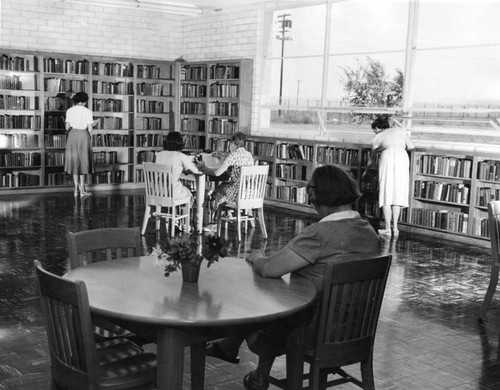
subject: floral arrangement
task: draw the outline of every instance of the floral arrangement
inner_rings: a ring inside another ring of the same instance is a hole
[[[227,256],[227,249],[224,241],[219,237],[211,235],[204,240],[200,236],[190,235],[184,235],[173,238],[169,241],[166,252],[163,252],[159,244],[152,248],[151,255],[156,257],[157,264],[164,266],[164,274],[167,278],[173,272],[181,268],[182,264],[188,263],[192,263],[199,266],[205,258],[207,262],[207,267],[209,267],[220,258]]]

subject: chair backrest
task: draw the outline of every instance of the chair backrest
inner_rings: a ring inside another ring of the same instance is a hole
[[[172,207],[174,203],[174,183],[172,179],[172,168],[170,165],[151,163],[144,163],[143,165],[145,181],[145,186],[146,204],[164,207]]]
[[[391,262],[392,256],[384,256],[362,259],[349,260],[339,263],[331,262],[327,264],[320,304],[317,339],[314,353],[321,367],[321,360],[326,359],[325,366],[330,367],[340,367],[344,365],[360,362],[371,356],[381,306]]]
[[[500,241],[499,243],[500,235],[500,201],[493,201],[488,204],[488,225],[491,244],[492,259],[492,263],[496,265],[500,265]]]
[[[142,255],[141,237],[139,227],[133,228],[110,228],[96,229],[78,232],[68,232],[67,237],[70,259],[70,265],[71,269],[95,262]]]
[[[35,271],[38,283],[42,310],[46,323],[46,328],[52,364],[52,372],[58,384],[63,385],[67,388],[77,389],[86,388],[95,388],[95,384],[99,381],[99,371],[97,355],[86,286],[83,281],[70,281],[57,276],[43,269],[39,262],[35,260]]]
[[[263,207],[264,199],[266,191],[266,187],[269,168],[269,165],[254,165],[252,166],[242,166],[241,171],[237,204],[240,209],[244,209],[259,208]]]

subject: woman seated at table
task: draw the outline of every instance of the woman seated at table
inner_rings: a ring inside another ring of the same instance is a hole
[[[218,177],[229,170],[230,176],[228,181],[220,184],[211,195],[211,212],[212,210],[211,220],[213,221],[216,212],[220,205],[228,201],[236,201],[238,190],[241,170],[241,166],[249,166],[254,165],[253,155],[244,148],[246,138],[245,134],[241,132],[237,132],[231,136],[229,147],[230,153],[226,156],[220,152],[216,152],[213,154],[224,159],[222,163],[218,168],[208,168],[203,161],[199,162],[198,167],[204,173]]]
[[[358,212],[353,210],[353,205],[360,195],[356,182],[343,170],[330,164],[316,168],[306,187],[310,203],[320,217],[320,221],[307,227],[284,247],[274,254],[266,256],[260,251],[252,251],[247,258],[257,274],[267,278],[276,278],[291,272],[312,280],[317,290],[320,291],[322,284],[322,277],[327,261],[339,261],[352,256],[364,257],[378,255],[380,251],[380,243],[378,235],[369,223],[361,218]],[[286,336],[294,325],[288,320],[280,320],[246,336],[247,343],[251,351],[259,356],[257,369],[244,376],[244,385],[246,389],[257,390],[265,390],[269,387],[268,377],[275,358],[284,353]],[[245,337],[236,335],[213,342],[207,346],[207,355],[236,363],[239,348]],[[308,347],[314,339],[314,332],[318,314],[316,306],[310,316],[306,328],[304,342]]]
[[[201,173],[195,164],[192,156],[188,156],[180,151],[184,148],[184,141],[182,135],[176,131],[170,131],[165,138],[163,145],[164,150],[158,153],[157,152],[155,163],[167,165],[171,167],[173,173],[174,191],[176,199],[191,197],[191,204],[193,200],[191,190],[180,182],[179,178],[182,173]]]

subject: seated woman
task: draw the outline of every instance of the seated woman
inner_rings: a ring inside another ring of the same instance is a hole
[[[266,278],[278,278],[289,272],[312,280],[317,291],[321,290],[322,278],[327,262],[344,260],[353,257],[366,257],[380,254],[380,240],[372,226],[353,209],[354,204],[360,195],[356,182],[343,170],[330,164],[315,169],[306,187],[310,203],[318,214],[320,220],[306,228],[276,253],[266,256],[260,251],[252,251],[246,259],[252,264],[256,273]],[[215,341],[207,346],[207,355],[238,363],[238,350],[245,337],[250,350],[259,356],[259,361],[256,369],[245,376],[244,381],[245,388],[251,390],[267,390],[269,385],[268,377],[275,358],[284,353],[286,336],[294,325],[288,320],[277,320],[248,335],[236,335]],[[318,308],[316,307],[308,319],[303,342],[309,346],[314,339]]]
[[[188,156],[180,151],[184,148],[184,141],[182,135],[178,132],[172,131],[167,134],[163,145],[164,151],[157,153],[155,163],[167,165],[171,167],[173,172],[174,189],[175,197],[180,199],[192,196],[191,190],[180,182],[179,178],[182,173],[201,173],[195,164],[192,156]]]
[[[198,168],[203,172],[210,175],[219,176],[229,170],[230,174],[229,181],[220,184],[211,195],[212,201],[212,212],[211,219],[213,220],[217,210],[220,205],[228,201],[236,201],[240,177],[241,166],[249,166],[254,165],[253,155],[244,148],[246,137],[244,133],[238,132],[231,136],[229,146],[230,152],[219,167],[214,169],[209,168],[202,162],[198,163]],[[214,155],[221,156],[221,152],[215,152]]]

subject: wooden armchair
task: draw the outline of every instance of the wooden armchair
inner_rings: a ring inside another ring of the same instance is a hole
[[[256,165],[252,166],[245,166],[241,167],[241,172],[238,196],[236,202],[227,202],[218,208],[216,217],[217,223],[217,232],[220,237],[223,220],[227,229],[227,222],[236,222],[237,228],[238,241],[241,241],[241,224],[245,222],[245,228],[249,222],[254,222],[253,210],[256,210],[263,238],[267,238],[267,233],[265,223],[263,210],[269,166],[267,165]],[[230,210],[234,211],[234,216],[227,213]]]
[[[156,355],[152,353],[146,353],[141,347],[127,339],[120,338],[97,343],[94,337],[93,328],[86,286],[82,281],[70,281],[52,274],[42,268],[39,262],[35,260],[35,271],[38,283],[42,310],[45,319],[51,360],[51,366],[53,379],[59,387],[72,390],[89,389],[118,389],[145,388],[153,388],[156,381]]]
[[[151,163],[144,163],[145,191],[145,202],[146,204],[141,233],[145,233],[150,216],[156,217],[156,230],[160,229],[160,220],[165,218],[167,232],[171,228],[170,232],[172,237],[175,235],[175,224],[181,221],[184,221],[184,230],[190,232],[190,209],[191,197],[179,198],[175,197],[171,171],[171,167],[167,165]],[[156,211],[151,212],[152,208]]]
[[[305,347],[305,361],[310,364],[310,372],[303,377],[309,380],[309,389],[322,389],[344,383],[351,382],[366,390],[374,389],[373,362],[373,349],[378,319],[392,257],[388,255],[379,257],[348,261],[340,263],[328,263],[324,278],[323,290],[320,299],[320,307],[315,344]],[[347,374],[341,367],[360,362],[361,370],[361,381]],[[283,389],[287,379],[277,379],[272,376],[269,382]],[[340,378],[328,380],[328,374],[337,374]]]
[[[498,283],[500,264],[500,241],[499,243],[500,235],[500,201],[493,201],[488,204],[488,223],[491,246],[491,251],[492,257],[490,277],[489,285],[482,305],[480,311],[480,319],[483,319],[493,298]]]

